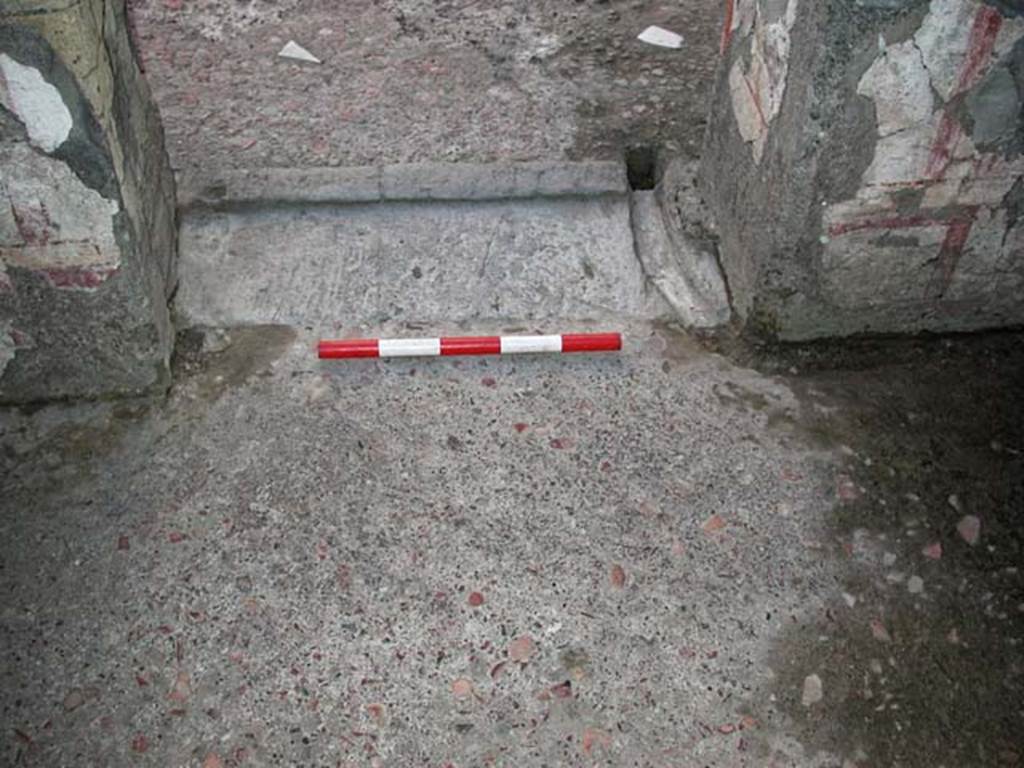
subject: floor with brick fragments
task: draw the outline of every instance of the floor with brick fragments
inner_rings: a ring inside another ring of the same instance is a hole
[[[5,410],[0,415],[2,533],[0,537],[2,762],[9,765],[322,766],[911,766],[1016,765],[1021,758],[1024,611],[1019,514],[1024,496],[1024,428],[1020,399],[1024,362],[1020,335],[772,350],[732,342],[709,344],[659,325],[620,323],[628,344],[621,355],[503,359],[318,362],[311,332],[274,326],[187,334],[180,339],[176,384],[166,399]]]

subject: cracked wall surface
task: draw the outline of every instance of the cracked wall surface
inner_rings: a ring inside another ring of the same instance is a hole
[[[1022,232],[1018,217],[1024,159],[1020,127],[1024,88],[1024,18],[1003,4],[978,0],[903,0],[803,5],[793,14],[793,3],[736,0],[722,40],[727,52],[712,118],[721,130],[708,133],[703,182],[718,211],[723,260],[739,312],[758,329],[783,338],[798,339],[862,333],[967,330],[1024,323]]]
[[[123,3],[90,0],[76,3],[11,0],[0,11],[0,337],[0,401],[18,402],[141,392],[166,384],[173,335],[166,303],[174,284],[175,229],[173,180],[163,148],[159,118],[135,64],[127,34]]]

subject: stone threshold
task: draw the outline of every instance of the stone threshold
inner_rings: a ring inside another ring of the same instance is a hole
[[[270,168],[189,175],[179,182],[178,206],[183,211],[222,211],[285,206],[364,204],[382,202],[443,202],[602,196],[625,197],[629,194],[626,166],[622,161],[591,162],[424,163],[354,167]]]

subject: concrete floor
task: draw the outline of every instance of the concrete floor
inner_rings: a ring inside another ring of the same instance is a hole
[[[313,337],[275,326],[182,337],[175,388],[167,399],[3,411],[0,539],[2,763],[10,765],[316,766],[963,766],[1018,765],[1023,757],[1021,506],[1024,501],[1023,338],[1019,335],[778,351],[728,344],[718,352],[663,327],[628,323],[625,353],[602,357],[319,363],[311,355]],[[971,546],[956,529],[967,514],[980,518],[980,539]]]

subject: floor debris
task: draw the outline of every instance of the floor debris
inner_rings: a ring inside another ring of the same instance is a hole
[[[453,695],[457,698],[469,698],[473,693],[473,685],[471,681],[465,678],[459,678],[452,682],[451,688]]]
[[[963,540],[968,544],[972,546],[976,545],[980,537],[981,523],[979,518],[973,515],[966,515],[957,523],[957,531]]]
[[[320,64],[323,62],[303,47],[299,45],[294,41],[289,41],[281,50],[278,54],[279,57],[316,64]]]
[[[888,630],[882,621],[878,619],[871,620],[870,626],[871,632],[873,637],[880,642],[888,643],[892,643],[892,638]]]
[[[535,646],[533,640],[528,636],[524,635],[511,643],[509,647],[509,658],[514,661],[522,663],[526,663],[530,658],[534,651]]]
[[[801,701],[804,707],[809,707],[822,701],[823,699],[823,684],[820,678],[817,674],[811,674],[806,677],[804,681]]]
[[[618,589],[622,589],[624,587],[626,579],[626,573],[622,566],[618,564],[614,564],[611,569],[609,578],[612,586]]]
[[[726,527],[727,523],[720,515],[714,514],[706,520],[702,527],[705,532],[710,534],[721,530]]]
[[[637,38],[643,42],[656,46],[674,49],[679,49],[684,39],[676,33],[657,26],[650,26],[643,31]]]

